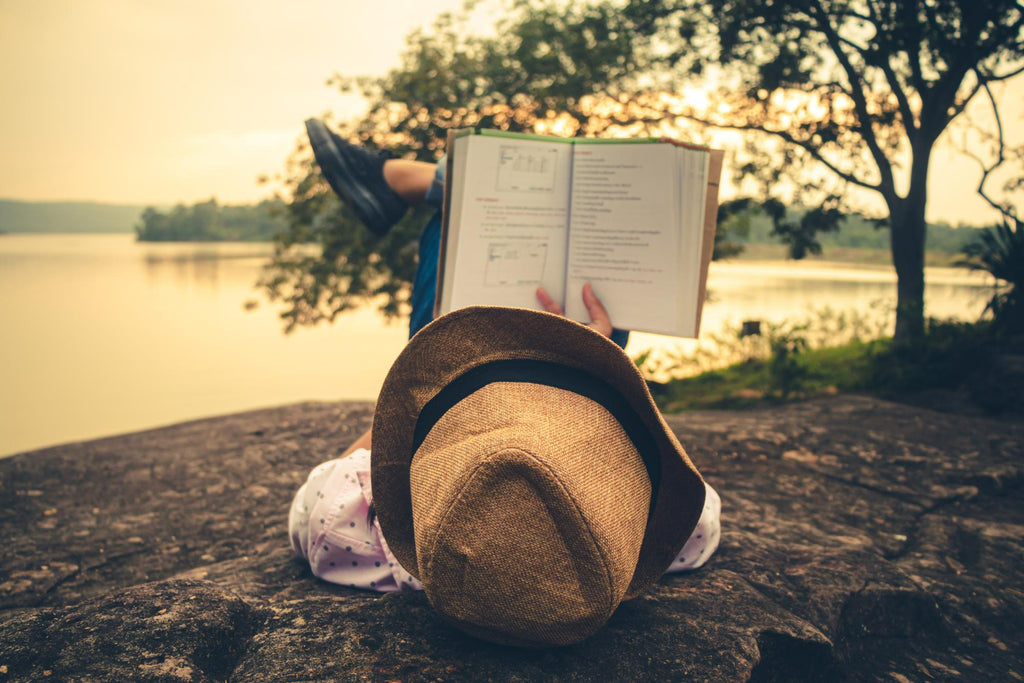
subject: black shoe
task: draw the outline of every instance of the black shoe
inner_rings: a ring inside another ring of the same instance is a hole
[[[383,235],[405,215],[409,205],[387,185],[383,175],[384,162],[396,155],[386,151],[371,151],[351,144],[332,133],[320,119],[311,118],[305,121],[306,130],[316,159],[327,182],[337,195],[349,206],[364,225],[377,235]]]

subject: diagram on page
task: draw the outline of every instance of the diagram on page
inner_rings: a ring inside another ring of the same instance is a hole
[[[526,285],[539,285],[542,280],[547,254],[547,243],[491,243],[488,247],[488,255],[485,276],[485,286]]]
[[[497,190],[501,192],[515,192],[519,191],[538,192],[554,192],[556,185],[557,151],[553,149],[539,150],[534,146],[528,146],[513,144],[501,144],[497,170]]]

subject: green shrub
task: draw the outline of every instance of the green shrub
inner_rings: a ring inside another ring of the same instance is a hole
[[[957,388],[963,385],[967,377],[980,372],[986,372],[990,363],[988,324],[929,319],[925,335],[918,344],[897,346],[887,342],[878,346],[872,357],[871,375],[867,384],[872,390],[884,393],[919,391],[940,388]]]
[[[802,358],[802,354],[808,347],[808,342],[805,336],[801,335],[799,330],[795,330],[777,334],[769,339],[771,357],[768,365],[769,375],[769,382],[772,393],[785,400],[799,391],[808,374],[808,369]]]
[[[993,321],[974,323],[930,319],[923,339],[914,346],[894,346],[889,339],[855,340],[832,346],[819,346],[813,323],[806,329],[796,325],[776,326],[759,342],[769,349],[762,357],[747,357],[736,363],[693,376],[650,385],[660,407],[667,412],[706,408],[738,409],[767,401],[775,402],[847,391],[868,393],[896,400],[908,400],[938,408],[962,409],[966,401],[991,414],[1024,412],[1024,337],[997,333]]]
[[[1016,334],[1024,332],[1024,223],[1019,219],[1013,219],[1013,225],[1008,217],[1002,223],[978,232],[977,236],[964,247],[965,258],[958,262],[962,266],[986,272],[993,276],[993,294],[985,310],[992,313],[996,332]]]
[[[902,394],[940,390],[961,392],[974,404],[989,414],[1017,412],[1024,408],[1024,383],[1020,372],[1007,367],[1007,360],[1021,355],[1021,338],[1005,334],[1005,328],[994,320],[975,323],[933,320],[928,321],[926,334],[919,344],[899,348],[888,343],[881,344],[872,355],[869,379],[866,385],[870,390],[883,396],[898,397]]]
[[[875,301],[867,310],[841,311],[828,307],[808,311],[802,318],[778,323],[762,321],[760,334],[744,335],[740,324],[728,324],[720,331],[703,336],[694,350],[680,344],[674,348],[663,348],[648,350],[636,357],[635,362],[645,377],[652,381],[661,382],[688,377],[750,361],[766,361],[776,356],[776,350],[772,349],[773,340],[801,338],[802,351],[842,345],[858,341],[868,341],[882,337],[892,327],[893,309],[885,301]]]

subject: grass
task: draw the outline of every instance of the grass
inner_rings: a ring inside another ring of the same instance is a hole
[[[1019,306],[988,306],[993,318],[974,323],[929,319],[923,338],[910,345],[895,346],[878,325],[892,316],[869,312],[838,312],[826,307],[806,319],[767,324],[752,335],[741,328],[726,328],[692,350],[646,351],[635,360],[647,379],[656,401],[665,413],[710,408],[732,409],[850,391],[864,392],[952,412],[975,412],[1024,416],[1024,324],[1020,324]],[[974,257],[985,256],[981,268],[1008,281],[1008,292],[1001,295],[1017,302],[1020,270],[1023,225],[1018,221],[1015,229],[1006,223],[999,234],[987,233],[990,242],[974,248]],[[827,259],[866,266],[891,266],[887,249],[827,248]],[[750,260],[784,258],[784,245],[750,244],[738,258]],[[928,251],[927,265],[963,265],[960,255]]]
[[[784,392],[780,390],[778,378],[773,376],[771,359],[752,359],[721,369],[708,371],[693,377],[673,380],[666,383],[651,383],[651,389],[657,403],[664,412],[671,413],[700,409],[733,409],[749,407],[764,403],[776,403],[864,389],[871,367],[875,342],[854,341],[840,346],[811,349],[800,353],[801,378],[795,390]]]
[[[655,400],[666,414],[701,409],[738,409],[848,392],[864,393],[945,411],[1017,416],[1024,414],[1024,336],[1000,335],[989,322],[973,323],[930,320],[925,340],[910,348],[896,348],[887,337],[870,341],[855,339],[836,346],[815,346],[799,336],[809,328],[775,332],[770,351],[731,365],[663,383],[648,382]]]

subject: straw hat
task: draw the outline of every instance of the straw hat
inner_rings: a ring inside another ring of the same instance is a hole
[[[662,576],[697,524],[706,494],[701,477],[660,415],[639,372],[622,350],[603,335],[561,316],[524,309],[469,306],[435,320],[412,339],[391,368],[377,403],[372,435],[372,483],[375,506],[385,540],[399,563],[421,581],[433,608],[467,633],[495,642],[530,646],[563,645],[580,641],[602,627],[622,600],[638,595]]]

